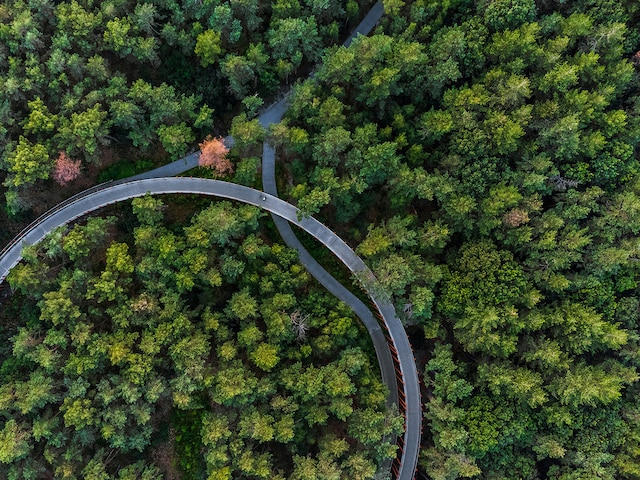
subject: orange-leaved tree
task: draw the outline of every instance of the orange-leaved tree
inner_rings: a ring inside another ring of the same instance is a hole
[[[80,160],[74,161],[64,152],[60,151],[54,166],[53,178],[59,185],[63,186],[75,179],[80,175],[80,167],[81,163]]]
[[[223,137],[214,138],[209,135],[203,142],[199,144],[201,151],[199,158],[199,165],[213,169],[217,174],[222,175],[233,172],[233,167],[227,156],[229,149],[225,146]]]

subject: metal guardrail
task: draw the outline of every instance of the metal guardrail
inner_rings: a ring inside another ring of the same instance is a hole
[[[404,379],[396,346],[381,312],[376,304],[372,302],[372,307],[376,313],[376,317],[382,328],[389,347],[394,365],[394,369],[396,374],[396,378],[398,395],[398,406],[400,414],[404,417],[406,426],[407,418],[407,390]],[[391,465],[391,471],[395,479],[398,478],[402,461],[401,459],[404,451],[405,440],[403,435],[398,435],[397,440],[398,452]]]

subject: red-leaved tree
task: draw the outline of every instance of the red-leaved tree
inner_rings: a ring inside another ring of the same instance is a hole
[[[53,175],[53,179],[60,185],[63,186],[75,179],[80,175],[80,167],[81,163],[80,160],[75,161],[70,158],[65,152],[61,151],[55,163]]]
[[[203,142],[199,144],[201,151],[199,158],[199,165],[205,167],[213,169],[217,174],[222,175],[233,172],[233,167],[231,163],[227,158],[227,154],[229,150],[225,145],[222,137],[213,138],[209,135]]]

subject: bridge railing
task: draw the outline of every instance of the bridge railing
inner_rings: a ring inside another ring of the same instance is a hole
[[[16,235],[14,236],[12,241],[3,248],[0,252],[0,257],[1,257],[23,239],[31,230],[51,216],[71,204],[91,194],[113,185],[124,182],[121,180],[115,181],[111,180],[94,186],[80,192],[64,200],[42,214],[24,228]]]
[[[389,347],[394,365],[394,369],[396,374],[396,380],[398,396],[398,402],[399,412],[403,417],[406,425],[407,419],[406,388],[398,354],[396,347],[387,325],[381,313],[376,304],[372,302],[371,305],[377,319],[382,328]],[[393,461],[391,467],[391,472],[394,478],[398,478],[400,470],[402,455],[404,451],[405,440],[404,435],[397,435],[397,444],[398,448],[396,457]]]
[[[407,409],[407,387],[405,384],[404,377],[396,346],[387,324],[384,319],[382,313],[374,301],[372,306],[378,320],[378,323],[382,328],[391,353],[393,363],[396,376],[396,386],[398,394],[398,403],[399,413],[405,418],[405,429],[407,425],[408,414]],[[36,227],[53,215],[72,204],[79,201],[85,197],[99,191],[128,181],[129,179],[105,182],[83,191],[67,199],[41,215],[21,231],[10,244],[0,251],[0,257],[4,254],[18,243],[22,241],[25,236]],[[405,436],[400,434],[397,438],[398,451],[396,458],[392,462],[391,470],[396,479],[402,468],[402,460],[405,444]]]

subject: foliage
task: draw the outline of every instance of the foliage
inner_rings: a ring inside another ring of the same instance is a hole
[[[228,173],[233,173],[233,167],[230,161],[227,157],[228,152],[228,148],[225,146],[224,141],[221,137],[215,138],[208,137],[199,145],[201,150],[198,161],[199,166],[206,167],[213,169],[217,174],[222,176]]]
[[[123,160],[110,165],[103,170],[98,177],[98,181],[101,183],[110,180],[116,180],[126,178],[144,172],[153,168],[153,161],[146,159],[141,159],[134,162],[127,160]]]
[[[61,151],[55,163],[53,174],[53,178],[59,185],[63,186],[77,178],[80,174],[80,160],[73,161],[65,152]]]
[[[383,2],[389,14],[373,36],[356,38],[349,48],[336,48],[326,55],[314,78],[295,87],[285,120],[270,131],[288,164],[289,193],[307,213],[316,213],[357,247],[393,299],[410,332],[414,348],[431,354],[425,372],[425,435],[420,467],[429,478],[636,478],[638,439],[630,432],[637,428],[638,394],[638,314],[634,311],[639,293],[637,223],[640,166],[636,149],[640,138],[637,47],[639,15],[638,2],[497,0]],[[294,145],[293,134],[305,141]]]
[[[269,99],[277,92],[280,80],[296,74],[299,68],[318,61],[324,47],[334,44],[358,19],[362,5],[351,0],[346,10],[340,1],[313,2],[259,1],[252,0],[228,2],[123,1],[93,2],[70,0],[25,2],[21,0],[7,0],[0,8],[0,85],[3,95],[0,101],[0,166],[6,175],[7,198],[11,212],[17,212],[30,206],[32,185],[50,177],[57,152],[62,151],[77,161],[101,164],[106,146],[116,143],[125,157],[131,151],[163,148],[171,159],[179,158],[195,146],[194,142],[211,134],[216,110],[221,118],[232,110],[237,113],[240,99],[254,95]],[[216,131],[229,126],[216,125]]]
[[[96,478],[159,478],[168,474],[172,462],[188,478],[220,477],[299,478],[319,477],[328,463],[337,477],[372,478],[385,459],[395,454],[388,440],[403,427],[402,417],[385,409],[386,390],[370,357],[374,351],[363,329],[348,310],[316,284],[297,261],[296,252],[266,241],[261,228],[261,211],[251,206],[234,207],[228,202],[215,202],[195,214],[184,228],[164,226],[164,215],[176,215],[158,199],[148,196],[132,200],[136,224],[123,241],[114,241],[115,219],[90,218],[85,224],[59,230],[24,254],[26,261],[12,270],[8,280],[15,294],[1,318],[8,347],[0,349],[0,477],[29,479],[32,471],[39,475]],[[305,335],[299,335],[298,317],[305,319]]]
[[[273,0],[269,5],[256,2],[53,2],[10,2],[0,8],[0,123],[0,140],[9,211],[29,207],[29,190],[50,177],[59,150],[86,163],[99,161],[101,149],[114,140],[143,150],[160,146],[175,158],[211,132],[213,107],[220,115],[245,109],[230,122],[239,152],[253,154],[266,135],[287,163],[281,186],[306,214],[319,214],[366,258],[408,329],[417,353],[427,352],[424,443],[420,461],[422,472],[433,478],[637,478],[640,451],[638,270],[640,217],[638,54],[640,7],[634,1],[432,0],[384,0],[387,15],[370,37],[357,37],[349,48],[321,49],[337,42],[342,29],[358,18],[358,2]],[[382,394],[358,348],[357,327],[350,317],[311,287],[290,251],[264,242],[251,209],[210,208],[198,214],[184,232],[160,226],[163,210],[157,202],[141,198],[133,206],[141,224],[133,233],[134,245],[104,243],[97,222],[51,238],[47,255],[60,271],[32,249],[29,262],[13,269],[10,279],[14,291],[37,299],[10,312],[15,325],[0,371],[7,388],[1,390],[3,455],[24,478],[37,478],[41,462],[59,462],[49,475],[110,475],[103,448],[118,448],[122,476],[156,474],[131,454],[141,448],[146,458],[157,421],[140,405],[165,405],[198,419],[207,471],[211,478],[370,478],[386,446],[375,447],[382,430],[394,427],[380,409]],[[266,133],[255,115],[263,101],[322,56],[323,62],[311,80],[295,85],[287,118]],[[258,158],[238,160],[234,181],[255,186]],[[148,385],[151,397],[142,403],[136,385]],[[87,444],[98,446],[89,459]]]

